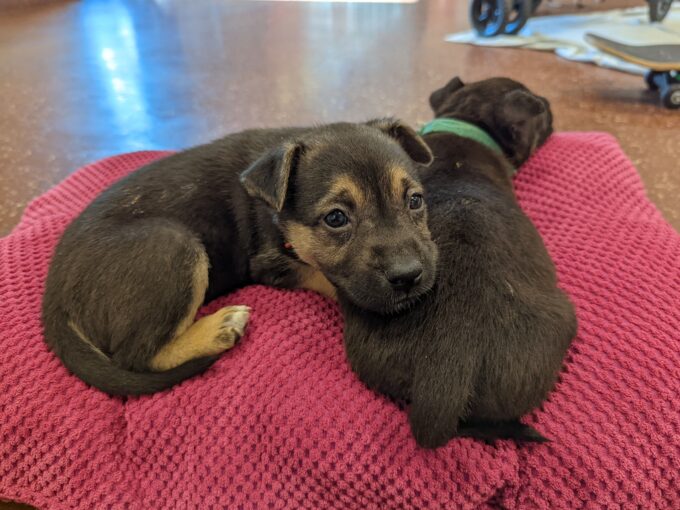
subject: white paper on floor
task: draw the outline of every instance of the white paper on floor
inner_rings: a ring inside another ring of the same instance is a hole
[[[490,38],[479,37],[474,31],[463,32],[446,36],[447,41],[457,43],[466,43],[483,46],[502,47],[513,47],[536,50],[553,51],[562,58],[583,62],[591,62],[600,66],[642,75],[646,69],[602,52],[587,43],[584,37],[588,32],[625,44],[639,45],[680,44],[680,5],[675,4],[662,23],[649,23],[647,6],[577,15],[566,15],[544,16],[531,18],[519,34],[515,36],[502,35]]]

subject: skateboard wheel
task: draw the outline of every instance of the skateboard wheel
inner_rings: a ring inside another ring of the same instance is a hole
[[[662,96],[662,102],[666,108],[676,109],[680,108],[680,85],[670,85],[663,91]]]
[[[651,70],[650,70],[645,73],[645,81],[648,87],[648,89],[653,91],[658,90],[658,86],[656,82],[655,81],[655,77],[659,74],[664,74]]]
[[[477,33],[483,37],[493,37],[503,32],[507,21],[508,5],[512,5],[512,0],[472,0],[470,7],[470,20],[471,24]]]
[[[532,8],[535,0],[506,0],[506,23],[504,29],[504,33],[508,35],[513,35],[518,33],[525,25],[532,13]]]
[[[647,0],[649,4],[649,17],[651,22],[661,22],[666,16],[670,9],[673,0]]]

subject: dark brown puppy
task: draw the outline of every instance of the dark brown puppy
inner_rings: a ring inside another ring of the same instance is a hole
[[[539,234],[517,204],[510,179],[515,169],[508,161],[520,166],[550,134],[552,119],[548,103],[518,83],[508,79],[492,79],[464,86],[457,78],[430,96],[431,104],[437,118],[457,118],[484,128],[493,139],[478,136],[484,143],[449,132],[436,132],[424,136],[436,159],[422,174],[429,210],[428,224],[439,250],[438,278],[432,291],[404,313],[386,316],[359,309],[338,292],[346,319],[345,345],[352,368],[368,386],[395,399],[410,402],[409,420],[417,442],[424,447],[439,447],[458,434],[491,441],[502,438],[539,441],[543,439],[535,430],[518,422],[519,417],[539,406],[553,386],[567,349],[576,331],[575,311],[564,293],[557,288],[555,270]],[[462,131],[471,132],[476,129],[463,126]],[[488,146],[498,145],[498,152]]]
[[[104,191],[65,231],[51,263],[43,305],[45,340],[72,372],[91,385],[112,394],[140,394],[161,390],[207,368],[223,350],[229,349],[242,334],[248,320],[248,309],[242,306],[226,307],[194,323],[195,312],[205,301],[252,282],[289,287],[303,287],[333,294],[332,282],[357,306],[383,312],[396,311],[432,287],[436,263],[436,249],[429,234],[415,162],[430,163],[432,153],[414,131],[397,121],[387,119],[361,124],[340,123],[314,128],[255,130],[242,132],[147,165]]]

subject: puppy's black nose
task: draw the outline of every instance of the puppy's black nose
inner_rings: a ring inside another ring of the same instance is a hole
[[[417,284],[421,279],[423,267],[421,263],[416,260],[406,262],[396,265],[386,271],[386,275],[387,279],[395,290],[407,291]]]

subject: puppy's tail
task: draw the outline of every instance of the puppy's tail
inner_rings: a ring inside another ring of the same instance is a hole
[[[111,359],[94,346],[80,338],[68,324],[64,323],[51,333],[59,339],[57,343],[47,342],[53,345],[55,351],[64,364],[71,372],[90,385],[111,395],[138,395],[154,393],[168,388],[192,376],[202,373],[218,359],[218,355],[193,359],[172,369],[161,372],[136,372],[122,368],[113,363]]]
[[[532,427],[524,424],[517,420],[511,420],[509,421],[476,421],[464,422],[460,424],[458,431],[458,435],[462,437],[469,437],[487,442],[492,443],[498,440],[513,440],[517,442],[527,442],[542,443],[550,441]]]

